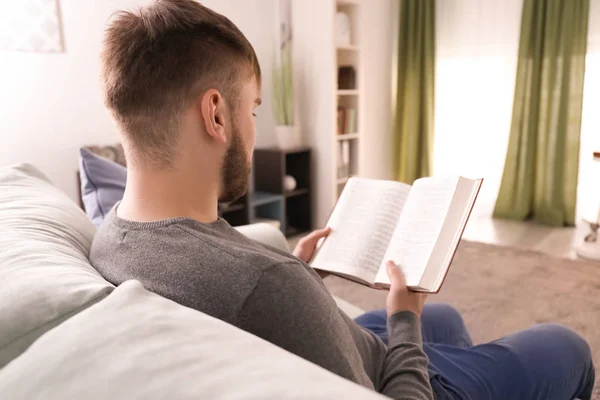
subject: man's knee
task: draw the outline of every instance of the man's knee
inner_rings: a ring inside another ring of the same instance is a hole
[[[376,325],[381,325],[386,328],[387,324],[387,318],[386,309],[376,310],[368,311],[355,318],[355,320],[358,324],[362,326],[369,325],[369,326]]]
[[[462,317],[459,311],[454,307],[448,304],[444,303],[427,303],[424,308],[422,318],[430,318],[438,322],[438,323],[442,321],[446,324],[449,324],[455,326],[463,326],[464,324]]]
[[[542,346],[539,350],[562,355],[565,358],[586,369],[593,368],[592,357],[592,353],[588,344],[583,337],[573,330],[562,325],[551,323],[535,325],[530,330],[533,334],[532,340]]]
[[[536,340],[543,341],[552,346],[558,349],[561,349],[572,355],[579,363],[593,367],[591,351],[590,347],[586,340],[573,330],[565,326],[553,323],[546,323],[534,326],[533,328],[536,333]]]

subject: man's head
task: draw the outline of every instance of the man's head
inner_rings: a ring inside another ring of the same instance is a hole
[[[186,172],[200,174],[218,172],[221,178],[219,195],[221,200],[230,201],[242,195],[246,190],[255,138],[254,108],[260,104],[260,69],[256,55],[250,43],[230,20],[192,0],[159,0],[153,4],[136,12],[119,12],[106,29],[102,59],[102,80],[106,104],[120,128],[129,165],[135,169],[161,171],[177,168],[197,168],[202,170]]]

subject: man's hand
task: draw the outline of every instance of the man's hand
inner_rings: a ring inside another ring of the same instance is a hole
[[[305,262],[308,263],[312,258],[319,240],[326,237],[331,232],[331,228],[327,227],[322,229],[314,231],[300,240],[297,245],[293,252],[293,255]],[[329,274],[323,271],[317,270],[316,271],[322,279],[323,279],[329,275]]]
[[[409,311],[414,313],[420,318],[427,295],[410,291],[407,287],[404,273],[396,265],[393,261],[388,261],[386,264],[387,272],[391,282],[390,290],[387,297],[386,308],[388,317],[400,311]]]
[[[300,240],[297,245],[293,252],[293,255],[305,262],[308,263],[311,259],[315,251],[318,241],[323,238],[327,237],[330,232],[331,232],[331,228],[327,227],[322,229],[314,231],[301,239]]]

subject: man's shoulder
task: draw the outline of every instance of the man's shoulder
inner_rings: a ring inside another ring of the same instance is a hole
[[[179,227],[182,231],[186,232],[195,243],[195,246],[202,249],[201,255],[206,258],[212,258],[215,262],[222,263],[231,263],[238,266],[249,267],[261,273],[279,264],[295,263],[299,262],[294,257],[286,253],[257,242],[245,236],[233,228],[222,230],[206,231],[194,229],[195,227],[183,224]]]
[[[174,219],[170,221],[162,221],[154,225],[139,225],[126,226],[111,212],[98,230],[92,246],[92,255],[107,253],[115,255],[120,254],[120,258],[143,254],[145,258],[176,260],[186,260],[187,264],[213,266],[220,269],[225,268],[247,275],[255,273],[259,274],[275,265],[298,262],[294,257],[286,253],[261,244],[245,236],[221,220],[214,224],[203,224],[187,219]]]
[[[239,311],[248,297],[259,283],[265,271],[277,263],[286,262],[284,258],[278,259],[276,254],[265,247],[245,237],[236,235],[236,231],[230,232],[226,229],[200,229],[183,221],[160,226],[153,229],[136,230],[113,224],[108,221],[99,230],[98,235],[95,239],[90,259],[95,268],[108,280],[117,285],[129,279],[139,280],[147,289],[180,303],[231,323],[235,323]]]

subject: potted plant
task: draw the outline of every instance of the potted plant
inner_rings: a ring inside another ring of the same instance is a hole
[[[279,0],[280,14],[280,19],[278,25],[277,46],[275,54],[275,64],[273,70],[273,99],[274,114],[276,123],[275,130],[275,135],[278,147],[284,150],[299,147],[301,143],[298,126],[295,124],[294,113],[294,100],[292,46],[290,4],[289,0]]]

